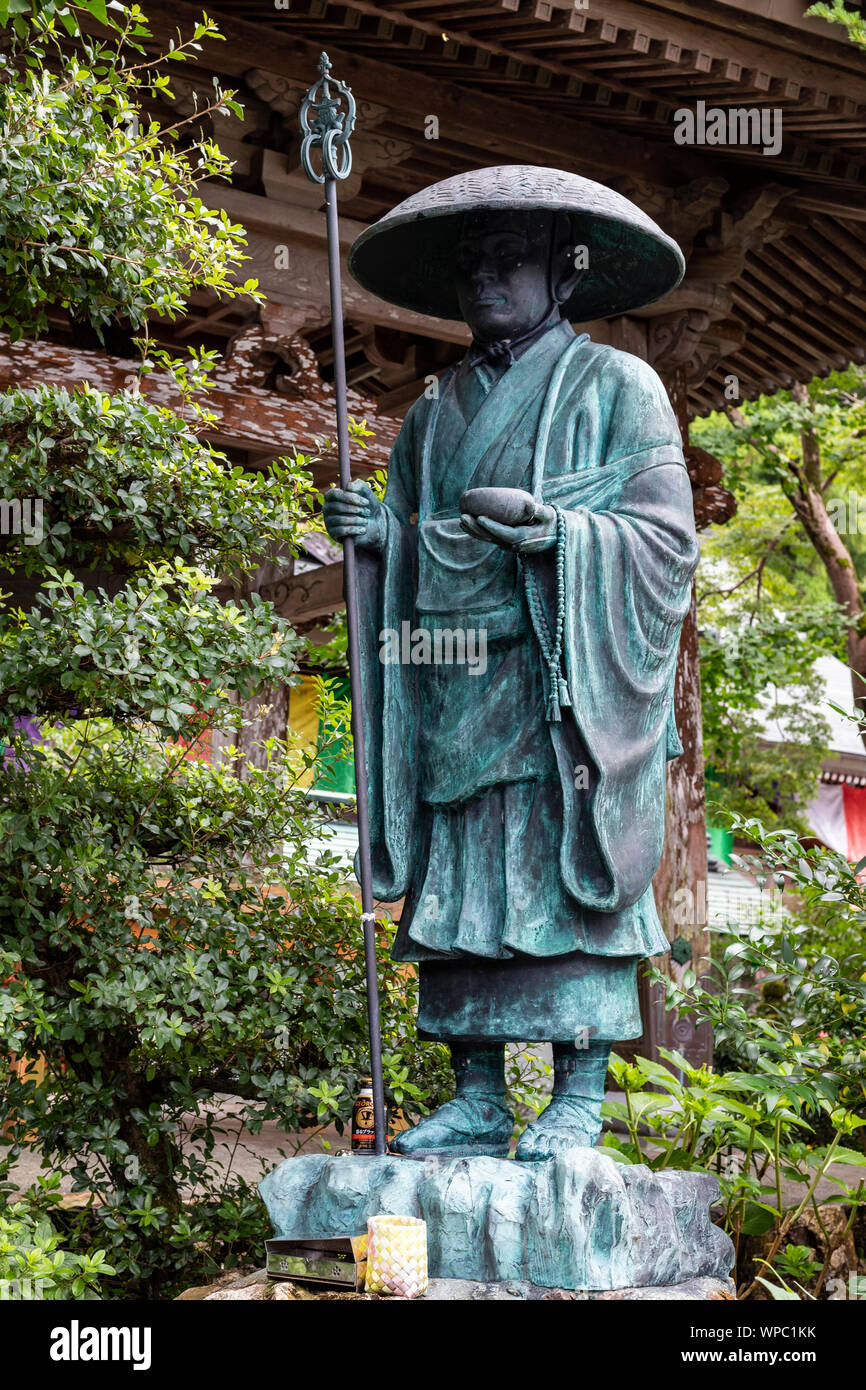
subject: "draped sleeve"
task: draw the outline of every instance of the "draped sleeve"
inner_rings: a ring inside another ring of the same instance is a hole
[[[597,371],[584,378],[579,402],[563,400],[561,427],[567,432],[588,413],[593,425],[581,432],[570,472],[544,477],[543,496],[563,509],[565,521],[565,595],[564,663],[572,705],[562,710],[564,724],[551,724],[565,802],[560,864],[565,887],[584,908],[615,913],[635,903],[648,888],[660,860],[664,838],[666,761],[681,752],[673,714],[673,693],[681,626],[690,604],[691,582],[699,557],[690,483],[684,462],[678,425],[661,381],[647,364],[626,354],[602,354]],[[547,569],[547,592],[552,597],[549,558],[538,557],[538,572]],[[575,756],[586,758],[585,776],[576,775]],[[586,404],[598,385],[597,399]]]

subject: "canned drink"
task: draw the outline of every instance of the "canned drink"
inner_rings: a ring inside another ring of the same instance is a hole
[[[351,1127],[351,1151],[374,1153],[376,1136],[375,1131],[375,1118],[373,1102],[372,1078],[364,1077],[353,1107]]]

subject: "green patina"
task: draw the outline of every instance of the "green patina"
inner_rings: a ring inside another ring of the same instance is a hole
[[[358,510],[361,639],[375,892],[384,900],[407,898],[393,954],[419,964],[421,1033],[450,1041],[469,1062],[458,1070],[458,1098],[399,1142],[402,1151],[501,1151],[511,1125],[491,1045],[510,1039],[552,1040],[558,1061],[553,1102],[517,1157],[547,1157],[568,1143],[594,1143],[609,1043],[639,1034],[636,961],[667,949],[650,886],[663,845],[666,761],[681,752],[672,709],[679,636],[698,555],[691,496],[676,419],[660,379],[644,361],[576,334],[561,314],[562,304],[575,316],[616,280],[606,302],[620,307],[656,297],[676,281],[670,241],[629,203],[581,179],[573,189],[559,171],[485,170],[464,177],[489,192],[475,204],[427,189],[435,217],[424,221],[424,206],[382,220],[382,269],[374,257],[376,228],[362,236],[352,266],[365,284],[390,298],[387,261],[419,227],[436,243],[425,264],[422,303],[436,309],[436,263],[457,256],[445,308],[455,296],[474,333],[471,351],[408,414],[393,450],[384,505],[369,496]],[[382,635],[460,633],[475,661],[389,659]],[[499,526],[460,511],[463,493],[496,487],[516,515],[526,492],[535,500],[538,526]],[[575,275],[565,253],[577,227],[590,246],[589,270]],[[329,528],[340,538],[339,509],[356,505],[345,492],[325,507]],[[490,187],[508,194],[501,209]]]

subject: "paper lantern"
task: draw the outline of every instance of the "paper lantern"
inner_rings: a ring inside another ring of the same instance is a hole
[[[420,1218],[384,1214],[368,1218],[367,1266],[365,1287],[367,1292],[390,1294],[410,1298],[420,1297],[428,1288],[426,1223]]]

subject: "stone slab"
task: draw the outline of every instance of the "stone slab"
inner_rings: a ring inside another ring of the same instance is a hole
[[[736,1297],[733,1281],[699,1278],[678,1285],[609,1291],[551,1289],[525,1281],[489,1283],[455,1279],[432,1279],[426,1292],[419,1301],[730,1301]],[[179,1294],[177,1301],[380,1301],[380,1295],[317,1289],[314,1285],[306,1287],[290,1281],[270,1281],[264,1269],[246,1277],[188,1289]]]
[[[264,1178],[260,1188],[277,1237],[291,1239],[363,1233],[369,1216],[383,1213],[420,1216],[427,1222],[430,1279],[458,1279],[481,1283],[526,1282],[550,1289],[609,1291],[680,1285],[699,1279],[727,1280],[735,1259],[731,1239],[710,1221],[709,1208],[720,1192],[716,1180],[709,1175],[674,1171],[655,1172],[643,1165],[624,1165],[596,1150],[576,1148],[546,1162],[522,1164],[513,1160],[482,1157],[417,1161],[404,1158],[309,1155],[288,1159]]]
[[[485,1283],[455,1279],[432,1279],[422,1301],[715,1301],[733,1301],[737,1294],[732,1280],[702,1277],[675,1285],[622,1289],[610,1291],[553,1289],[525,1281],[512,1281],[508,1283]]]

